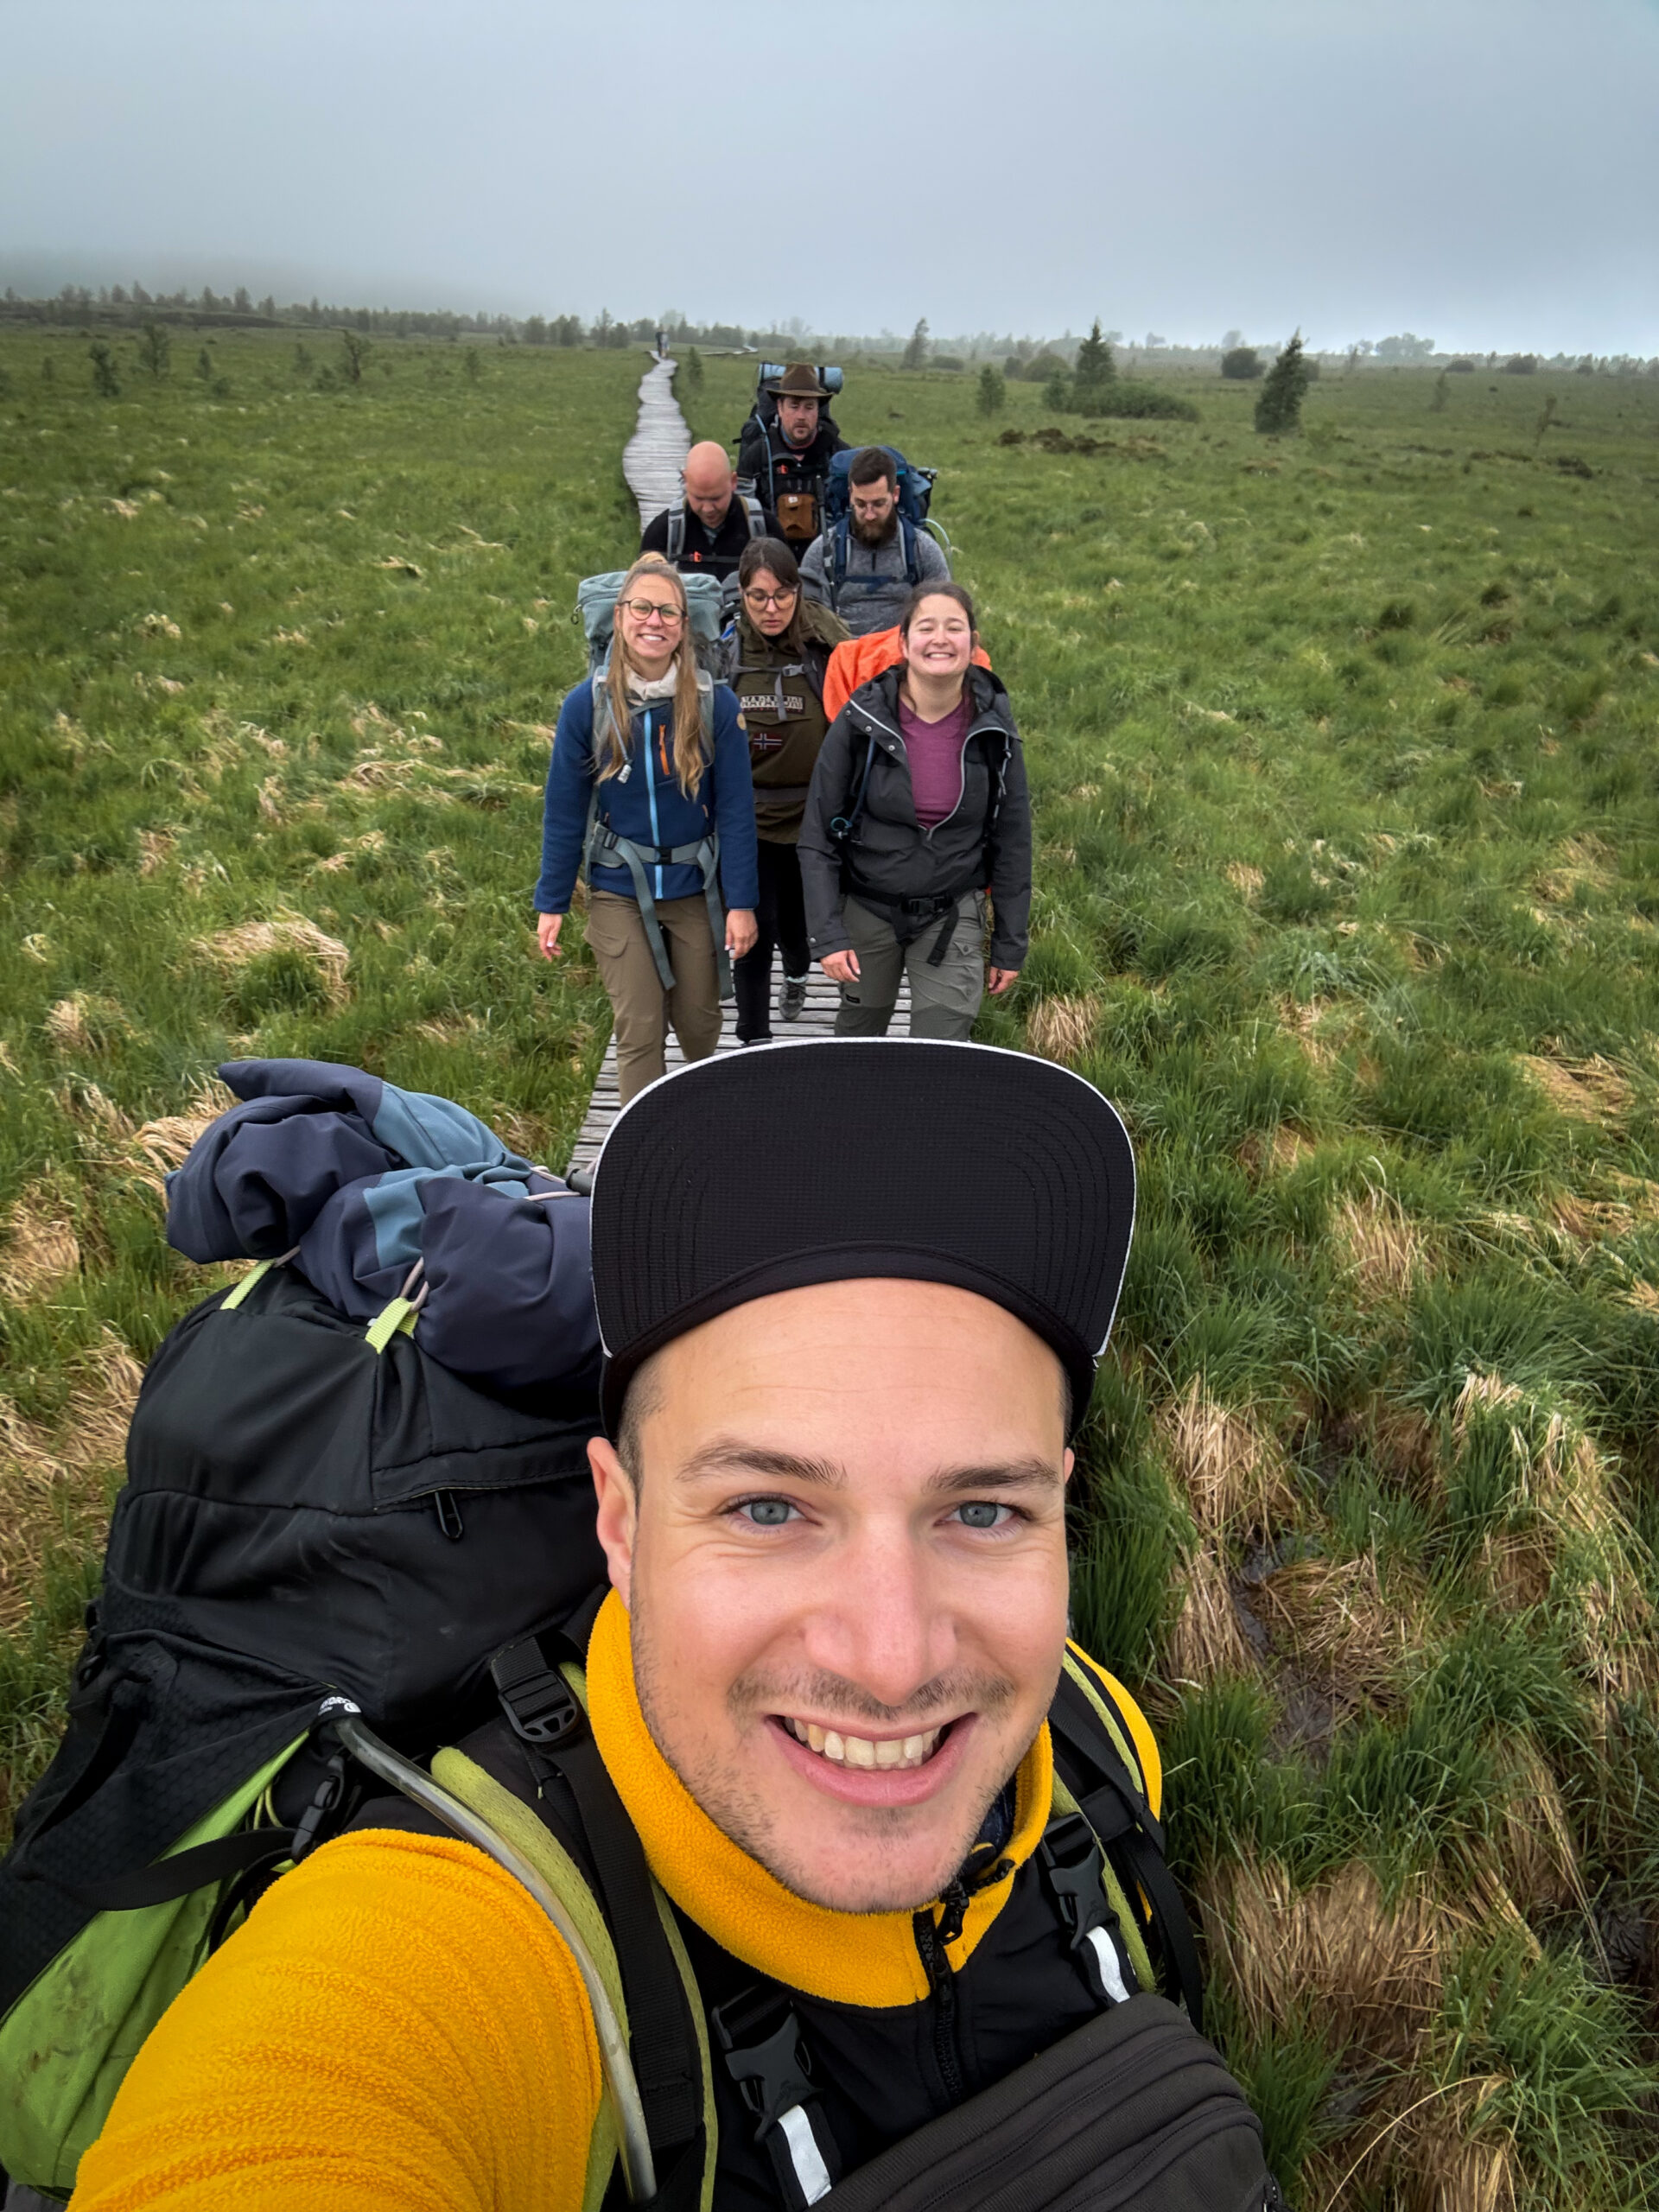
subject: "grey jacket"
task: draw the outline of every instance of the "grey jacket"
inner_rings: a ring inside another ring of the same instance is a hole
[[[912,591],[906,564],[904,526],[899,524],[891,539],[876,547],[868,546],[849,528],[845,580],[838,591],[835,585],[835,532],[827,530],[815,540],[799,563],[804,595],[835,612],[855,637],[895,626]],[[923,528],[912,531],[918,582],[950,578],[949,561],[935,539]]]
[[[859,689],[831,726],[817,757],[798,843],[809,938],[816,958],[850,948],[841,906],[849,893],[890,922],[905,942],[919,936],[962,896],[988,887],[995,912],[989,964],[1017,970],[1027,954],[1031,890],[1031,814],[1022,750],[1004,687],[992,672],[974,667],[968,675],[974,709],[963,744],[961,798],[951,813],[929,830],[918,825],[897,709],[902,670],[893,667]],[[831,823],[849,821],[857,810],[856,823],[844,842],[831,834]],[[870,770],[861,807],[858,794],[868,758]]]

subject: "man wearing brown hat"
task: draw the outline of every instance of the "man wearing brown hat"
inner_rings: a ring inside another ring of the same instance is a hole
[[[779,535],[798,551],[812,543],[822,528],[824,480],[832,455],[849,448],[823,404],[832,396],[811,366],[795,363],[764,388],[762,398],[741,433],[737,471],[741,486],[752,489],[762,505],[776,512]]]

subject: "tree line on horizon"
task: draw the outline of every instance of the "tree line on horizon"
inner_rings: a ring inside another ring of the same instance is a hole
[[[907,337],[887,328],[874,334],[814,334],[798,318],[771,331],[720,322],[696,323],[673,308],[659,315],[615,319],[606,308],[589,323],[574,313],[520,317],[498,313],[341,305],[313,298],[279,305],[272,294],[255,301],[245,285],[227,292],[151,291],[137,282],[98,288],[67,283],[52,296],[22,296],[10,285],[0,300],[0,320],[84,327],[105,323],[138,328],[149,320],[206,327],[344,328],[381,338],[455,340],[470,337],[540,346],[619,348],[654,342],[659,330],[672,346],[759,353],[784,359],[868,353],[895,356],[908,369],[957,370],[995,361],[1007,377],[1046,384],[1058,369],[1072,374],[1083,353],[1087,379],[1089,340],[1065,330],[1057,340],[983,331],[935,341],[921,317]],[[1408,331],[1328,351],[1309,350],[1306,359],[1348,367],[1411,365],[1659,375],[1659,356],[1486,352],[1454,355],[1438,353],[1434,340]],[[1219,365],[1224,375],[1246,378],[1262,374],[1268,365],[1236,328],[1209,345],[1179,345],[1153,331],[1137,340],[1095,321],[1093,334],[1133,369],[1144,359],[1168,367]]]

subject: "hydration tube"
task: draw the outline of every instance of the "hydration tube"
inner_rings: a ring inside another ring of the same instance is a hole
[[[643,2107],[620,2022],[594,1960],[568,1911],[542,1876],[478,1815],[431,1778],[429,1774],[385,1744],[364,1725],[359,1707],[339,1695],[325,1701],[318,1718],[332,1725],[343,1747],[369,1770],[439,1819],[455,1834],[486,1853],[529,1893],[556,1929],[572,1954],[583,1981],[595,2030],[607,2089],[617,2120],[620,2158],[625,2189],[632,2203],[654,2197],[658,2187]]]

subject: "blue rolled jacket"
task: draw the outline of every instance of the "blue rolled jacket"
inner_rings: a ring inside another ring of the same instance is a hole
[[[599,785],[599,813],[616,834],[642,846],[668,847],[699,842],[714,824],[720,833],[720,886],[727,909],[754,909],[759,897],[757,842],[748,748],[734,692],[719,683],[713,690],[714,754],[696,797],[686,798],[672,772],[672,702],[650,705],[632,716],[627,768]],[[537,913],[563,914],[569,910],[582,855],[594,778],[594,697],[588,679],[569,692],[560,711],[546,785],[542,869],[532,901]],[[650,887],[658,900],[702,894],[701,874],[694,865],[653,866]],[[624,868],[595,868],[593,887],[633,898],[632,880]]]

